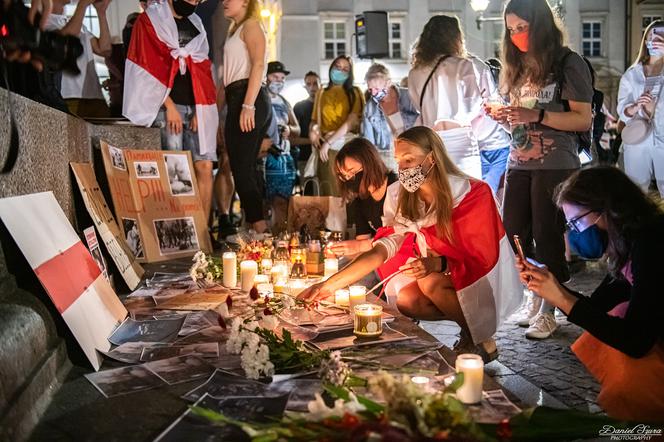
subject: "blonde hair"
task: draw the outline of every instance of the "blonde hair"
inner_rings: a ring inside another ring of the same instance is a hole
[[[247,0],[248,2],[245,15],[241,20],[236,23],[235,24],[234,20],[229,29],[229,36],[232,36],[241,25],[248,20],[252,18],[259,19],[260,17],[261,4],[260,0]],[[262,29],[262,22],[261,27]]]
[[[654,29],[660,27],[664,28],[664,20],[655,20],[650,23],[646,28],[643,34],[638,55],[636,61],[633,63],[635,64],[639,63],[644,64],[648,63],[650,58],[650,54],[646,46],[647,41],[649,32]],[[664,37],[664,35],[661,36]]]
[[[431,153],[433,160],[432,168],[427,177],[429,184],[433,189],[435,197],[434,205],[436,216],[436,227],[439,234],[451,241],[453,237],[453,230],[451,225],[453,206],[453,199],[452,190],[449,181],[449,176],[455,176],[469,179],[470,177],[461,171],[453,162],[447,154],[446,149],[440,137],[430,128],[423,126],[415,126],[403,132],[397,137],[397,141],[404,141],[416,146],[427,154]],[[419,212],[419,199],[418,192],[411,193],[400,187],[396,211],[409,220],[414,221],[425,215]]]

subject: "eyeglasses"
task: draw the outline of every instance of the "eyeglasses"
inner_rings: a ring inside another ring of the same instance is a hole
[[[583,229],[583,226],[579,227],[579,221],[588,215],[594,212],[592,211],[594,210],[590,210],[580,215],[569,220],[567,220],[566,225],[568,229],[576,233],[581,233],[581,231],[586,229]]]

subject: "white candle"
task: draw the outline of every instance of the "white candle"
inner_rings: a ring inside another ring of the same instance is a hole
[[[336,258],[325,258],[324,263],[324,277],[327,278],[338,272],[338,259]]]
[[[273,262],[272,264],[272,259],[269,258],[265,258],[261,260],[261,270],[263,274],[270,274],[270,272],[272,268]]]
[[[335,291],[335,304],[343,306],[349,306],[349,290],[345,289],[339,289]]]
[[[287,293],[288,286],[288,282],[287,278],[279,277],[274,284],[274,292],[277,293]]]
[[[428,377],[424,376],[413,376],[410,381],[421,386],[426,386],[429,382],[430,381]]]
[[[456,392],[457,399],[466,404],[473,404],[481,402],[482,397],[482,393],[484,366],[481,356],[473,354],[460,354],[456,360],[456,372],[465,374],[463,383]]]
[[[272,267],[271,272],[272,281],[275,282],[279,279],[287,279],[289,276],[288,263],[279,261],[274,263]]]
[[[351,310],[357,305],[366,303],[366,286],[355,285],[357,286],[349,286],[349,303]]]
[[[254,279],[254,285],[256,285],[270,282],[270,279],[269,275],[263,274],[257,274]]]
[[[272,284],[268,282],[264,282],[266,283],[257,283],[256,286],[259,296],[264,297],[272,293],[273,293],[274,289]]]
[[[354,307],[354,333],[359,336],[366,337],[379,336],[382,332],[382,307],[377,305],[369,304],[361,304]]]
[[[253,286],[254,282],[254,278],[257,276],[258,266],[256,262],[252,260],[245,260],[240,263],[241,281],[241,288],[243,292],[249,292]]]
[[[306,287],[306,281],[303,279],[295,278],[290,280],[288,285],[289,287],[289,292],[291,296],[296,296],[303,291]]]
[[[225,252],[222,256],[223,286],[230,288],[235,288],[237,285],[237,258],[235,252]]]

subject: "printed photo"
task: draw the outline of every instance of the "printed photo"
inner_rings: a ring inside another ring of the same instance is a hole
[[[160,177],[157,162],[151,161],[147,162],[134,162],[134,166],[137,178],[142,179],[157,179]]]
[[[155,361],[144,364],[144,366],[157,375],[170,385],[183,382],[187,382],[196,379],[209,377],[215,370],[214,368],[201,359],[193,356],[181,356]]]
[[[168,173],[171,195],[176,196],[193,196],[195,193],[193,186],[192,176],[187,156],[183,154],[164,154],[166,169]]]
[[[112,166],[116,168],[121,170],[126,171],[127,169],[122,149],[109,145],[109,154],[111,161]]]
[[[193,216],[192,217],[179,218],[154,220],[154,225],[157,239],[159,244],[160,254],[163,255],[199,250],[199,245]]]
[[[106,398],[164,386],[164,381],[143,366],[131,366],[85,374],[85,376]]]
[[[122,218],[122,223],[126,240],[126,242],[129,247],[135,258],[143,258],[144,254],[143,245],[140,237],[138,225],[137,220],[128,218]]]

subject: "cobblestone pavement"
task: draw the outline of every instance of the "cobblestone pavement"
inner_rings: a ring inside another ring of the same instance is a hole
[[[551,338],[539,341],[526,339],[524,334],[525,330],[512,322],[504,323],[495,336],[499,353],[498,361],[514,372],[551,395],[569,407],[595,413],[602,412],[595,401],[600,387],[571,351],[569,347],[583,331],[566,320],[564,316],[559,314],[557,319],[560,326]],[[605,268],[600,263],[588,263],[585,269],[574,275],[569,285],[573,289],[589,295],[605,276]],[[459,327],[449,321],[428,322],[422,321],[421,326],[449,347],[457,340]]]

